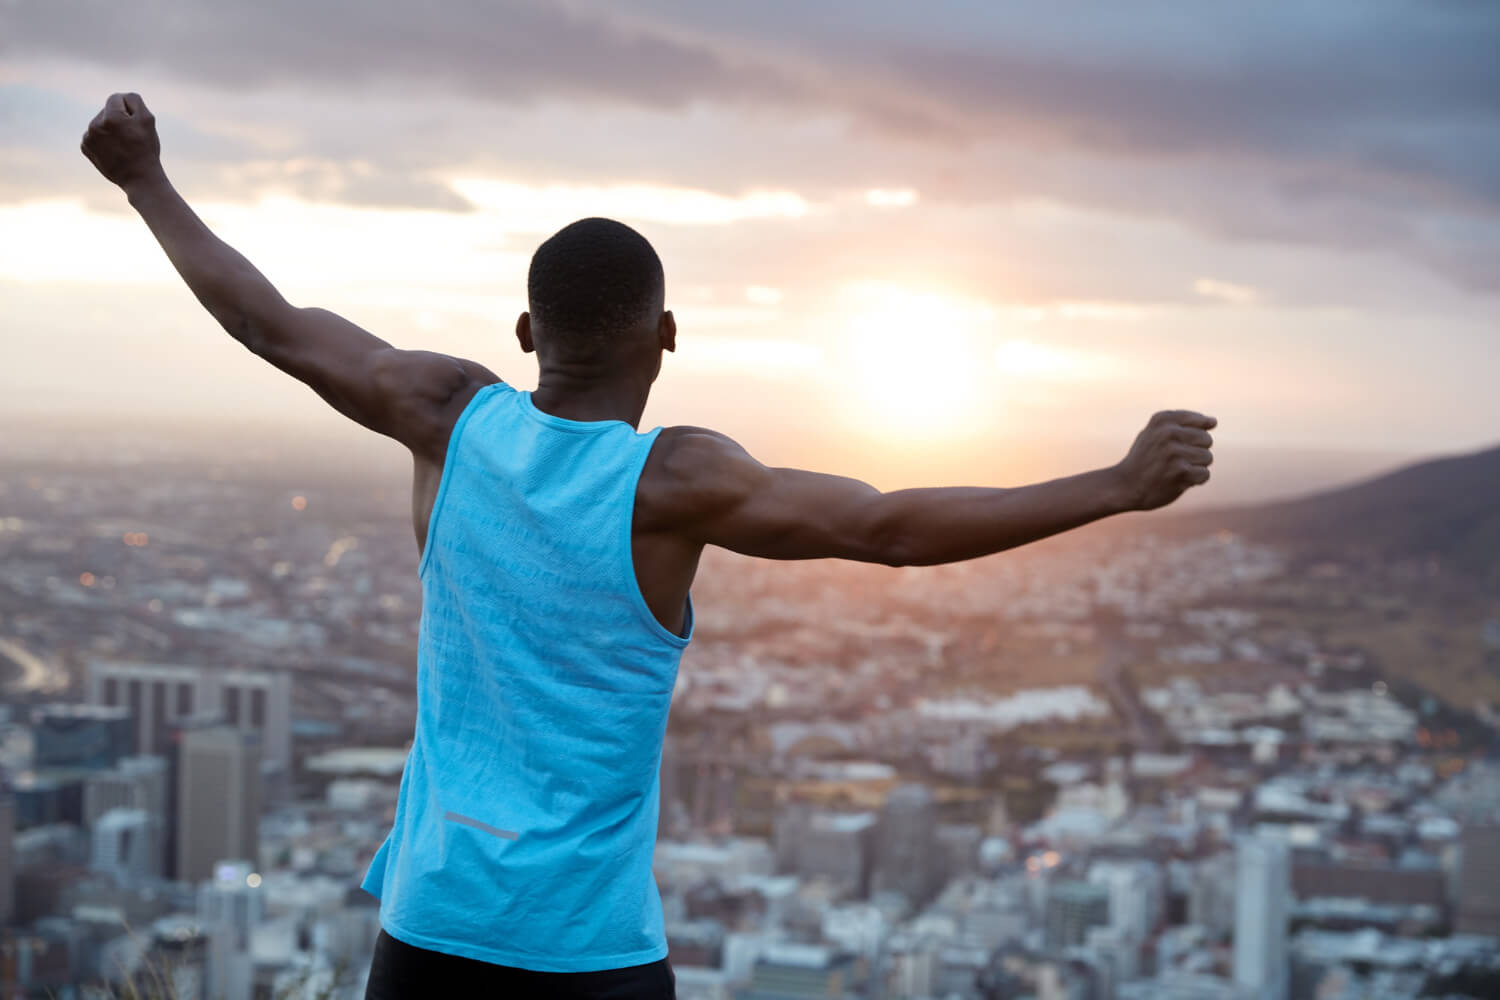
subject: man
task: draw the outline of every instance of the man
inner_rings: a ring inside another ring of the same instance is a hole
[[[662,265],[644,237],[620,223],[590,218],[565,227],[535,251],[516,335],[523,352],[536,353],[541,373],[534,392],[517,391],[477,362],[393,347],[334,313],[289,305],[255,268],[208,230],[171,186],[161,166],[154,118],[137,94],[114,94],[88,128],[81,149],[107,179],[121,186],[193,293],[231,337],[314,390],[344,415],[409,447],[414,459],[413,516],[423,594],[418,666],[418,718],[392,831],[371,862],[362,886],[381,899],[381,930],[367,996],[404,998],[437,988],[445,995],[668,997],[674,995],[660,904],[652,873],[661,746],[679,659],[693,632],[690,586],[706,545],[773,559],[839,558],[897,566],[947,563],[998,552],[1120,512],[1161,507],[1209,477],[1212,418],[1183,410],[1155,414],[1118,465],[1019,489],[918,489],[884,493],[854,479],[762,465],[722,434],[693,426],[636,430],[665,351],[675,350],[676,322],[665,306]]]

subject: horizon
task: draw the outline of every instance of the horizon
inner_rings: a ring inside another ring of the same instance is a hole
[[[62,464],[145,465],[155,462],[199,462],[220,475],[236,464],[249,476],[264,475],[270,465],[293,477],[349,477],[362,481],[402,483],[409,474],[410,459],[402,446],[339,418],[309,426],[269,420],[230,422],[200,421],[188,427],[168,417],[130,419],[102,427],[88,415],[39,417],[0,410],[0,459],[42,463],[65,454]],[[1189,490],[1178,502],[1154,516],[1274,503],[1352,487],[1424,462],[1477,455],[1500,447],[1498,439],[1481,447],[1427,452],[1230,445],[1218,444],[1214,490]],[[1037,451],[994,458],[990,471],[1017,470],[1013,480],[992,485],[1016,486],[1069,474],[1084,466],[1096,467],[1111,461],[1113,443],[1100,439],[1060,447],[1048,441]],[[884,490],[926,485],[904,468],[884,476],[878,463],[860,464],[865,455],[841,455],[841,474],[863,476]],[[767,437],[758,439],[753,429],[741,440],[766,444],[769,459],[815,455],[824,442],[816,437],[790,448]],[[937,482],[947,473],[961,474],[965,455],[926,464],[926,479]],[[1225,475],[1222,454],[1230,455]]]

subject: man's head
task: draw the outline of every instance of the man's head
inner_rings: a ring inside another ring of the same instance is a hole
[[[664,276],[660,259],[648,241],[631,227],[605,218],[587,218],[570,224],[541,244],[532,258],[528,278],[529,311],[519,318],[516,331],[524,351],[536,350],[542,362],[610,368],[660,360],[660,350],[675,350],[675,324],[670,313],[664,310]]]

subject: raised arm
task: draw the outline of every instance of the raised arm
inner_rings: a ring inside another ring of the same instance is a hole
[[[693,544],[719,546],[746,554],[775,559],[839,558],[892,565],[929,565],[966,560],[1016,547],[1113,514],[1166,506],[1190,487],[1208,481],[1214,418],[1187,411],[1164,411],[1153,416],[1124,459],[1115,466],[1015,489],[966,487],[910,489],[885,493],[855,479],[761,465],[726,436],[695,428],[675,428],[653,459],[638,499],[638,529],[648,532],[670,532]]]
[[[338,411],[369,428],[401,441],[419,455],[440,462],[452,416],[480,386],[499,380],[480,364],[431,352],[400,350],[346,319],[324,309],[293,307],[249,261],[213,234],[176,191],[163,170],[154,116],[137,94],[113,94],[87,129],[80,148],[102,175],[122,188],[194,295],[227,332],[249,350],[311,387]]]

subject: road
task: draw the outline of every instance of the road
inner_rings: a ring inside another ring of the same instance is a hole
[[[1125,668],[1131,660],[1133,653],[1130,647],[1122,643],[1113,643],[1109,653],[1098,667],[1098,683],[1110,699],[1130,733],[1132,742],[1138,750],[1153,751],[1160,749],[1160,734],[1132,691],[1122,681]]]
[[[42,693],[65,690],[67,683],[66,673],[60,668],[48,663],[32,654],[16,641],[0,636],[0,655],[16,665],[21,671],[20,678],[9,683],[6,688],[9,693],[19,693],[31,691]]]

